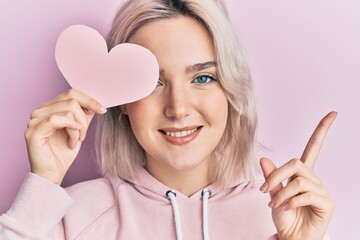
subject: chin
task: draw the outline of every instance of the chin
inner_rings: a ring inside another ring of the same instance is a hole
[[[191,157],[182,155],[184,156],[182,156],[177,158],[175,157],[171,159],[171,162],[168,162],[168,166],[173,169],[179,171],[190,171],[200,167],[205,167],[206,170],[209,163],[209,158],[207,159],[203,158],[205,157],[195,156],[191,156]],[[203,159],[204,160],[199,160],[199,159]]]

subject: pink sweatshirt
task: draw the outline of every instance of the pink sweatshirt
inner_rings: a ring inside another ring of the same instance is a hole
[[[42,178],[32,173],[28,174],[21,188],[15,201],[9,211],[0,217],[0,239],[65,239],[69,240],[76,239],[96,240],[103,239],[109,240],[114,239],[154,239],[158,240],[181,239],[187,240],[210,239],[214,240],[235,239],[255,240],[268,239],[278,239],[272,234],[276,233],[271,217],[270,208],[266,205],[269,201],[268,194],[260,193],[259,188],[262,180],[252,182],[240,180],[227,189],[220,192],[216,184],[210,185],[207,189],[211,191],[211,197],[209,191],[200,191],[188,197],[180,193],[167,193],[170,189],[155,179],[144,169],[140,169],[138,177],[134,180],[128,181],[112,177],[107,177],[80,183],[65,189]]]

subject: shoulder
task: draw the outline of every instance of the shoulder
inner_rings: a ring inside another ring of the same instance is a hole
[[[104,195],[105,194],[106,196],[112,193],[113,192],[110,181],[106,178],[97,178],[99,179],[95,179],[77,183],[69,187],[65,188],[65,189],[70,196],[75,200],[80,199],[86,199],[90,196],[92,196],[98,194]]]
[[[108,222],[113,219],[117,209],[114,192],[110,181],[106,178],[100,178],[75,184],[65,189],[74,202],[67,213],[64,218],[64,224],[68,233],[72,233],[76,234],[91,226],[98,224],[104,221]]]
[[[100,178],[96,179],[78,183],[69,187],[65,188],[66,191],[74,201],[73,211],[79,206],[83,209],[89,208],[93,210],[98,209],[99,211],[103,211],[109,208],[114,205],[115,201],[114,192],[111,182],[108,178]]]
[[[239,195],[238,203],[240,203],[241,207],[241,213],[247,215],[247,220],[252,223],[247,227],[250,232],[254,232],[258,237],[253,239],[264,239],[263,236],[269,236],[277,231],[276,230],[272,220],[271,214],[271,210],[268,206],[269,200],[270,202],[270,197],[268,193],[264,193],[259,190],[264,181],[263,179],[256,179],[248,182],[246,186],[243,190]],[[258,230],[261,229],[261,231]]]
[[[222,199],[224,200],[229,199],[230,202],[235,202],[236,204],[240,203],[244,206],[249,209],[253,209],[255,211],[262,211],[267,212],[268,208],[267,205],[270,200],[270,196],[260,191],[260,186],[264,183],[264,179],[259,178],[255,179],[244,179],[240,181],[232,187],[221,191],[212,197],[215,199]]]
[[[268,206],[268,202],[270,201],[270,197],[268,193],[264,193],[259,190],[264,181],[263,179],[256,179],[250,181],[244,182],[240,184],[235,188],[233,192],[234,196],[237,200],[237,202],[241,202],[242,206],[246,206],[246,209],[254,213],[257,213],[261,215],[270,213],[270,209]]]
[[[266,207],[269,200],[270,199],[269,194],[266,194],[260,191],[260,188],[264,181],[263,179],[256,179],[249,181],[246,186],[243,190],[243,192],[246,196],[247,198],[251,199],[251,201],[262,204],[266,202]]]
[[[264,181],[263,179],[256,179],[254,180],[244,179],[230,189],[219,193],[218,203],[216,209],[224,215],[230,216],[229,219],[234,219],[234,224],[230,223],[232,227],[241,225],[242,227],[237,230],[240,235],[248,236],[251,235],[253,239],[266,239],[266,237],[276,232],[271,215],[271,209],[267,206],[270,199],[269,194],[262,193],[259,189]],[[224,196],[221,198],[221,193]]]
[[[257,178],[249,180],[249,179],[239,181],[239,183],[235,186],[235,190],[239,193],[247,195],[250,194],[261,195],[262,192],[260,190],[261,185],[263,184],[265,180],[262,178]]]
[[[253,179],[249,181],[248,182],[246,186],[246,189],[254,191],[261,192],[260,189],[261,185],[263,184],[265,180],[261,178],[255,178],[257,179]]]

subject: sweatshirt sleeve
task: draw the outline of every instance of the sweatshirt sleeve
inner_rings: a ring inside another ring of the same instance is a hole
[[[10,209],[5,213],[0,216],[0,239],[65,239],[62,219],[72,204],[73,201],[63,188],[33,173],[29,173],[25,179],[15,200]]]

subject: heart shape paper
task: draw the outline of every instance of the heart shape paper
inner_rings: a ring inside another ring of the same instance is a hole
[[[108,52],[106,43],[102,35],[92,28],[82,25],[72,25],[62,32],[56,44],[55,57],[58,66],[61,72],[72,88],[79,90],[98,100],[104,107],[110,107],[136,101],[145,97],[151,93],[155,88],[157,84],[159,75],[159,67],[155,56],[147,49],[138,45],[127,43],[120,44],[114,47]]]

